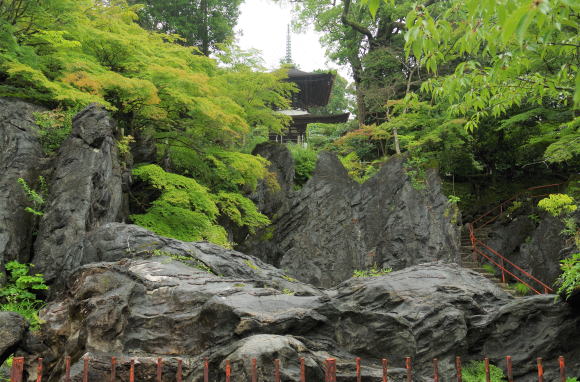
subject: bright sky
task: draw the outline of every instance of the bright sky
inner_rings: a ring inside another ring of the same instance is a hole
[[[291,20],[291,4],[272,0],[246,0],[240,7],[241,12],[236,29],[240,47],[245,50],[252,48],[260,50],[267,68],[272,69],[279,67],[280,61],[286,54],[287,27]],[[324,49],[319,42],[319,34],[312,29],[303,34],[291,33],[292,47],[292,58],[302,71],[311,71],[317,69],[340,69],[341,76],[347,76],[346,70],[327,60],[324,54]]]

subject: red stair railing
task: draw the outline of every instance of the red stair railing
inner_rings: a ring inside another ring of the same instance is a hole
[[[517,200],[523,196],[525,196],[528,198],[535,198],[547,196],[551,193],[543,194],[535,194],[531,195],[530,193],[536,190],[542,190],[550,188],[558,189],[564,183],[559,183],[557,184],[553,184],[538,186],[530,187],[508,199],[503,202],[472,221],[471,225],[472,224],[475,230],[480,229],[496,220],[503,215],[507,208],[509,204]],[[482,220],[491,215],[489,220]],[[497,215],[492,215],[494,212],[498,212]]]
[[[523,196],[527,198],[535,198],[547,196],[550,194],[529,194],[534,191],[552,188],[559,188],[563,183],[531,187],[526,189],[475,219],[473,222],[468,224],[469,236],[474,256],[474,258],[476,254],[484,258],[494,265],[501,271],[502,277],[502,282],[506,284],[506,274],[525,285],[536,294],[548,293],[552,293],[553,289],[514,263],[482,241],[477,238],[477,230],[482,228],[495,221],[506,212],[508,205],[516,201]],[[513,271],[506,268],[506,264],[512,265]],[[513,272],[517,272],[521,275],[517,275]]]
[[[468,224],[469,233],[473,252],[485,258],[499,269],[502,273],[502,282],[505,283],[507,274],[525,285],[537,294],[548,293],[552,293],[553,289],[518,266],[475,237],[473,226]],[[506,262],[521,273],[520,277],[505,267]],[[532,283],[537,284],[535,289],[531,284]],[[486,254],[481,248],[490,252]],[[542,293],[537,289],[543,289]],[[491,257],[495,255],[495,259]],[[527,283],[524,279],[528,279]]]

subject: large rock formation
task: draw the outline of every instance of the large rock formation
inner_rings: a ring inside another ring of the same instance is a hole
[[[321,380],[324,360],[330,356],[339,359],[339,376],[353,377],[355,356],[365,359],[363,372],[367,381],[380,381],[380,358],[390,358],[393,380],[402,374],[403,357],[413,357],[415,381],[426,381],[431,374],[431,358],[438,357],[444,378],[451,378],[454,356],[461,355],[466,360],[489,356],[494,363],[501,364],[504,355],[513,355],[515,373],[519,381],[530,381],[535,372],[531,369],[536,356],[544,357],[547,363],[546,378],[551,381],[558,371],[550,364],[560,355],[567,356],[570,376],[580,373],[580,317],[565,304],[553,304],[553,295],[515,299],[475,272],[452,265],[433,263],[416,266],[381,277],[351,280],[325,293],[294,295],[289,291],[266,286],[256,270],[241,277],[235,273],[220,275],[195,267],[186,258],[196,258],[183,251],[175,251],[173,257],[149,255],[115,262],[95,263],[79,268],[70,278],[66,293],[41,311],[41,318],[47,322],[40,334],[31,334],[20,352],[44,357],[49,382],[61,380],[64,355],[73,356],[73,380],[80,380],[83,355],[93,357],[92,380],[105,380],[109,370],[109,356],[116,355],[119,361],[118,376],[127,376],[129,357],[140,357],[139,380],[154,380],[154,363],[158,356],[166,358],[163,380],[174,380],[178,358],[184,359],[184,372],[188,379],[201,380],[203,358],[209,359],[213,380],[223,380],[223,370],[226,358],[232,361],[234,381],[247,381],[250,358],[258,358],[260,375],[272,376],[273,358],[281,358],[286,381],[298,381],[298,357],[305,357],[311,380]],[[308,289],[307,285],[294,281],[295,289]],[[259,268],[265,266],[255,258],[254,263]]]
[[[250,278],[264,285],[268,285],[282,290],[287,289],[297,294],[304,295],[317,295],[321,293],[318,289],[302,283],[298,283],[278,269],[257,259],[239,252],[228,250],[216,245],[205,242],[186,242],[159,236],[139,226],[117,223],[109,223],[95,229],[69,248],[61,270],[61,280],[66,280],[70,274],[81,266],[92,263],[117,261],[126,258],[135,258],[167,256],[187,261],[189,265],[220,275],[235,278]]]
[[[322,154],[314,178],[300,191],[293,194],[290,174],[279,176],[281,194],[258,193],[254,196],[275,201],[261,206],[272,211],[275,223],[272,240],[265,235],[255,250],[262,258],[318,285],[332,285],[349,278],[353,269],[372,265],[408,268],[380,277],[350,279],[327,291],[293,279],[283,271],[252,256],[206,243],[187,243],[158,236],[142,228],[116,222],[123,219],[122,182],[113,136],[115,127],[103,109],[92,105],[75,117],[73,133],[60,149],[51,181],[50,200],[41,224],[35,247],[36,272],[45,272],[52,284],[52,294],[39,316],[44,323],[40,332],[29,332],[20,316],[0,312],[0,357],[13,353],[27,357],[27,382],[37,381],[35,357],[44,357],[44,382],[62,381],[65,355],[73,357],[72,381],[82,381],[83,356],[91,357],[90,381],[108,380],[111,355],[118,358],[117,377],[126,382],[130,357],[138,358],[136,378],[140,381],[154,381],[157,356],[165,358],[164,381],[175,380],[178,359],[182,359],[187,380],[202,380],[203,360],[207,358],[211,369],[210,380],[221,382],[226,359],[231,360],[233,381],[247,381],[251,358],[257,358],[260,380],[269,380],[273,374],[273,359],[281,359],[283,381],[298,381],[298,358],[304,357],[309,381],[322,381],[324,359],[337,357],[339,380],[353,380],[356,355],[363,358],[363,381],[381,381],[380,358],[390,358],[389,380],[403,381],[403,357],[413,357],[416,382],[431,380],[430,359],[438,357],[444,379],[451,378],[454,357],[459,354],[466,360],[487,357],[500,366],[503,356],[512,354],[517,381],[531,381],[535,373],[531,366],[538,355],[546,360],[546,380],[554,380],[558,370],[552,364],[558,355],[567,357],[569,375],[580,375],[580,315],[568,304],[553,302],[554,295],[514,299],[478,273],[447,263],[456,256],[457,230],[452,221],[453,211],[440,191],[435,173],[428,174],[424,191],[416,191],[408,180],[401,157],[390,160],[375,177],[362,186],[350,180],[335,156]],[[1,132],[16,152],[33,161],[39,153],[31,130],[22,136],[6,134],[10,121]],[[1,164],[16,178],[37,171],[3,155]],[[10,183],[0,183],[0,198],[11,212],[18,209],[7,202],[13,189]],[[10,236],[1,236],[5,254],[20,223],[12,222]],[[269,159],[289,157],[278,147]],[[28,250],[20,243],[10,257]]]
[[[440,181],[434,171],[427,172],[425,189],[416,191],[405,170],[403,157],[395,157],[388,161],[374,177],[361,185],[351,179],[335,154],[323,152],[319,157],[314,175],[298,193],[286,193],[284,203],[276,203],[282,206],[275,211],[267,210],[274,224],[238,247],[243,252],[256,256],[283,269],[294,277],[317,286],[330,287],[351,277],[355,269],[366,269],[373,266],[401,269],[412,265],[435,260],[455,261],[458,253],[459,230],[457,224],[457,213],[440,191]],[[269,158],[274,145],[269,145],[256,152]],[[269,202],[261,201],[261,205],[272,206]],[[279,171],[279,166],[272,169]]]
[[[29,213],[25,212],[25,208],[29,205],[26,195],[18,181],[20,177],[30,184],[35,184],[38,179],[41,159],[43,155],[37,132],[33,113],[42,111],[44,109],[19,100],[0,98],[0,232],[0,286],[3,282],[3,264],[8,261],[15,260],[25,262],[30,261],[33,225],[34,217]]]
[[[35,245],[35,253],[33,262],[36,266],[36,271],[43,273],[48,282],[52,282],[61,270],[64,263],[69,246],[83,237],[85,233],[105,223],[120,220],[123,202],[121,171],[117,157],[117,150],[114,138],[115,123],[104,108],[92,104],[74,117],[72,133],[59,150],[54,173],[50,185],[50,199],[44,215],[41,220],[38,236]]]
[[[546,213],[534,216],[533,212],[530,208],[523,207],[520,211],[502,219],[489,227],[489,238],[484,240],[494,249],[528,272],[548,285],[553,285],[556,280],[561,273],[560,261],[575,252],[576,248],[573,239],[562,234],[562,231],[565,227],[561,220]],[[572,215],[580,224],[580,211]]]

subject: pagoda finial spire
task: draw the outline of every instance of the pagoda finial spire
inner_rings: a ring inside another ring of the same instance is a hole
[[[292,56],[291,41],[290,24],[288,24],[287,29],[287,34],[286,51],[286,55],[285,60],[284,60],[286,64],[292,64]]]

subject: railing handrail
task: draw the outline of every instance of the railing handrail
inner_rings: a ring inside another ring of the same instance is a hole
[[[544,289],[551,291],[553,291],[553,289],[532,275],[528,272],[524,270],[520,267],[511,261],[483,242],[477,238],[477,242],[484,246],[487,249],[495,255],[502,259],[504,261],[508,263],[521,272],[529,278],[534,281],[541,285]]]
[[[503,207],[507,204],[515,200],[521,196],[531,191],[547,188],[559,186],[563,185],[565,183],[558,183],[556,184],[552,184],[530,187],[518,193],[511,198],[504,201],[498,205],[472,221],[474,228],[475,229],[481,228],[487,225],[499,217],[504,212]],[[481,220],[489,215],[493,212],[497,210],[498,208],[501,212],[496,216],[482,224],[479,227],[475,228],[476,224]],[[544,196],[548,194],[543,194],[541,195],[535,195],[532,197]]]
[[[537,294],[543,294],[534,288],[516,275],[500,265],[496,262],[490,257],[478,249],[476,247],[475,252],[476,252],[487,259],[501,269],[528,287],[532,290]]]
[[[502,271],[502,274],[507,273],[531,289],[537,294],[543,294],[538,290],[506,268],[503,263],[506,262],[522,273],[530,280],[535,282],[543,287],[545,293],[553,292],[553,289],[520,267],[480,240],[475,235],[475,230],[472,223],[468,223],[469,234],[472,245],[472,250],[476,253],[482,256],[493,263],[498,268]],[[495,261],[488,255],[487,255],[478,249],[478,244],[486,249],[494,255],[500,258],[503,264],[500,264]]]

